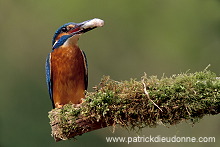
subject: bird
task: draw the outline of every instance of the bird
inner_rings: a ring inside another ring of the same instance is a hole
[[[79,23],[70,22],[65,24],[58,28],[53,37],[52,42],[52,51],[48,55],[46,59],[45,69],[46,71],[46,81],[50,98],[52,102],[52,108],[62,108],[66,104],[70,103],[75,104],[81,104],[85,96],[85,90],[87,90],[88,84],[88,68],[86,56],[83,50],[80,49],[78,45],[79,36],[85,33],[98,27],[102,27],[104,25],[104,21],[101,19],[95,18]]]

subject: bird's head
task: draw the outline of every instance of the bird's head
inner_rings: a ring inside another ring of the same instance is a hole
[[[77,41],[78,41],[80,35],[93,29],[98,27],[102,27],[104,25],[104,21],[100,19],[96,18],[89,20],[79,23],[74,23],[72,22],[65,24],[59,28],[58,29],[55,33],[53,38],[52,43],[53,49],[55,49],[61,46],[66,45],[77,45]]]

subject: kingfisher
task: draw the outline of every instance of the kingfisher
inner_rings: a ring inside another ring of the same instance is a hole
[[[95,17],[94,19],[89,20],[79,23],[72,23],[74,22],[67,23],[60,27],[55,33],[52,40],[52,51],[48,55],[46,61],[46,80],[50,98],[51,99],[53,108],[62,108],[66,104],[70,103],[74,104],[78,104],[82,103],[82,99],[85,98],[85,90],[87,90],[88,84],[88,69],[86,56],[84,52],[78,47],[78,42],[80,35],[85,33],[98,27],[102,27],[104,25],[104,21]]]

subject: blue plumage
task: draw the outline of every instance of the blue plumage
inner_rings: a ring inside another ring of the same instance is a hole
[[[46,68],[46,81],[49,93],[50,98],[52,102],[53,108],[55,107],[53,100],[53,98],[52,93],[53,95],[52,91],[52,87],[51,74],[51,65],[50,61],[51,57],[51,54],[49,53],[46,59],[45,70]]]
[[[86,55],[84,51],[82,50],[81,50],[84,60],[85,74],[84,78],[85,80],[85,90],[87,90],[88,86],[88,64]]]
[[[65,35],[61,37],[56,43],[57,44],[54,44],[52,49],[54,50],[55,49],[63,45],[69,37],[74,36],[72,35]]]
[[[61,33],[62,29],[63,28],[67,26],[73,24],[71,25],[75,25],[77,23],[70,22],[65,24],[64,25],[59,28],[58,28],[53,37],[52,42],[52,46],[53,46],[56,40],[57,36]]]

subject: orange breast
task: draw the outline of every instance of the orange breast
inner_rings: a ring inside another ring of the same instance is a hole
[[[83,56],[79,48],[75,46],[76,47],[69,48],[65,47],[56,49],[51,53],[51,73],[53,85],[53,98],[55,106],[55,107],[59,107],[65,104],[70,103],[77,104],[81,103],[81,99],[85,97],[85,70]]]

